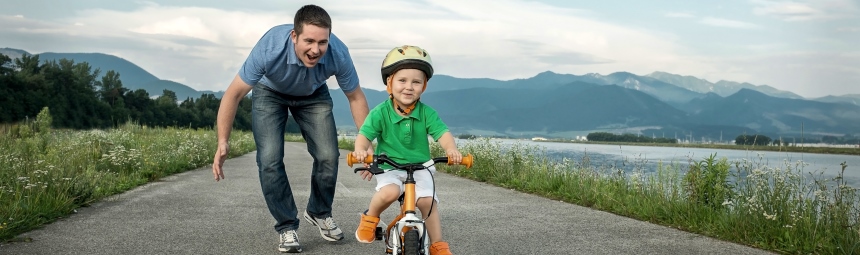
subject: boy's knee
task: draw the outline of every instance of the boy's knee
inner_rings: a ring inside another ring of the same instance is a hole
[[[436,204],[431,197],[422,197],[417,200],[416,205],[422,212],[432,210],[435,212],[437,208]]]
[[[394,185],[386,185],[378,191],[378,193],[381,199],[386,203],[392,203],[395,201],[397,201],[400,196],[400,191],[398,186]]]

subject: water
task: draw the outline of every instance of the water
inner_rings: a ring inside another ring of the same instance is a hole
[[[565,158],[578,162],[586,156],[590,159],[590,166],[601,167],[613,167],[630,171],[636,168],[641,168],[645,173],[655,171],[659,163],[667,164],[671,163],[687,166],[691,160],[700,161],[715,153],[717,159],[726,157],[729,162],[741,161],[745,159],[771,167],[786,169],[786,160],[793,169],[799,160],[807,165],[801,167],[804,177],[810,177],[809,172],[816,174],[821,173],[821,178],[832,178],[839,174],[842,168],[840,164],[845,161],[848,166],[843,176],[849,186],[860,188],[860,156],[854,155],[821,154],[763,151],[669,147],[662,147],[568,143],[538,142],[527,140],[493,139],[504,145],[520,144],[545,148],[548,157],[557,160]],[[460,144],[469,140],[460,140]]]

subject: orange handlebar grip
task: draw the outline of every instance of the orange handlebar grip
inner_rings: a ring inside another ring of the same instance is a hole
[[[353,164],[358,163],[372,163],[373,161],[373,155],[369,155],[363,160],[365,161],[360,161],[357,159],[353,157],[352,152],[351,152],[347,154],[346,162],[351,168]]]
[[[465,156],[462,157],[460,164],[466,166],[466,168],[471,168],[471,167],[473,163],[473,157],[470,153]],[[452,163],[450,158],[449,157],[448,165],[453,165],[453,161]]]

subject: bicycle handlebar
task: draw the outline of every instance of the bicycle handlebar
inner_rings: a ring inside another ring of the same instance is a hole
[[[368,155],[365,159],[361,160],[354,158],[351,152],[347,154],[346,162],[351,168],[353,164],[358,163],[385,163],[389,164],[395,168],[400,169],[405,168],[410,165],[415,165],[413,164],[400,164],[392,160],[385,155],[384,154],[376,156],[374,155]],[[463,157],[459,165],[463,165],[467,167],[467,168],[471,168],[473,161],[473,157],[470,153]],[[434,163],[446,163],[449,165],[455,165],[448,157],[437,157],[432,159]]]

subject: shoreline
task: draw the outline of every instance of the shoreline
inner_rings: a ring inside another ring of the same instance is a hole
[[[569,143],[592,144],[615,145],[641,146],[660,147],[693,148],[716,149],[741,150],[754,150],[765,151],[788,152],[803,153],[826,154],[851,155],[856,155],[860,156],[860,149],[857,144],[852,147],[830,147],[808,146],[761,146],[741,145],[719,144],[683,144],[661,143],[642,143],[620,142],[600,142],[578,141],[548,140],[527,140],[530,141],[544,143]]]

